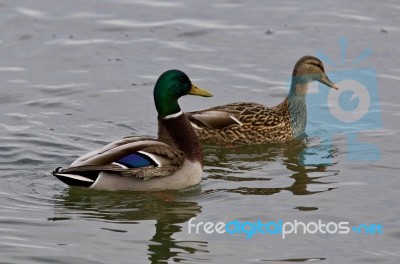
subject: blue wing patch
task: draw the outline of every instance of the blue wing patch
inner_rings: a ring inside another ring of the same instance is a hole
[[[136,152],[128,155],[118,160],[117,163],[121,164],[129,168],[138,168],[152,165],[157,167],[157,163],[152,159],[146,155],[141,153]]]

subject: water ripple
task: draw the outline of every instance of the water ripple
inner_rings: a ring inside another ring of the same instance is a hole
[[[113,17],[113,15],[107,14],[94,13],[89,11],[73,12],[73,13],[61,16],[54,16],[50,15],[47,13],[42,11],[24,7],[16,7],[15,10],[19,13],[23,15],[37,19],[50,19],[54,20],[59,19],[83,19],[104,18],[108,18]]]
[[[58,39],[56,40],[52,40],[47,42],[46,44],[50,45],[54,44],[65,45],[70,45],[68,46],[74,45],[78,46],[79,45],[85,45],[102,44],[111,43],[114,41],[110,39],[86,39],[82,40],[68,39]]]
[[[375,19],[369,16],[367,16],[359,14],[354,14],[338,12],[319,12],[318,14],[333,16],[343,18],[354,20],[363,21],[374,21]]]
[[[181,3],[175,2],[165,2],[150,0],[120,0],[116,1],[112,1],[114,2],[126,4],[140,5],[152,7],[166,7],[175,8],[183,6],[183,4]]]
[[[46,13],[41,11],[28,8],[22,7],[15,7],[16,11],[24,15],[26,15],[35,18],[46,18],[47,16],[47,14]]]
[[[0,128],[2,128],[8,131],[13,132],[19,132],[30,128],[30,126],[22,126],[8,125],[1,123],[0,124]]]
[[[6,71],[11,72],[20,72],[27,71],[27,69],[26,68],[18,67],[0,67],[0,72]]]
[[[68,100],[63,97],[58,97],[60,98],[54,98],[46,99],[48,98],[30,100],[25,102],[24,104],[30,106],[43,108],[47,109],[48,108],[72,108],[80,105],[76,100],[72,99]]]
[[[174,25],[184,25],[203,28],[218,29],[229,29],[244,30],[249,28],[248,26],[242,25],[229,24],[229,23],[222,21],[203,20],[197,19],[177,19],[155,22],[144,22],[132,20],[116,19],[111,20],[103,20],[98,23],[107,25],[137,28],[156,27],[160,27]]]

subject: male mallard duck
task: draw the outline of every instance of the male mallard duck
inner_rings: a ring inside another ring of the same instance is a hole
[[[318,58],[311,56],[304,56],[295,64],[293,72],[291,86],[289,94],[282,103],[272,108],[256,103],[247,103],[243,102],[224,105],[198,111],[187,113],[189,120],[199,136],[200,141],[209,143],[236,144],[249,144],[286,142],[298,136],[304,132],[307,120],[306,105],[305,97],[308,89],[308,84],[313,81],[318,81],[334,89],[338,89],[325,73],[323,64]]]
[[[178,99],[182,96],[189,94],[208,97],[213,95],[209,92],[199,88],[192,84],[187,75],[179,70],[170,70],[163,73],[156,82],[154,90],[154,100],[158,115],[158,139],[139,137],[127,137],[109,144],[102,148],[83,155],[73,162],[69,168],[63,170],[58,167],[52,174],[68,185],[110,190],[125,190],[144,191],[174,189],[180,189],[198,184],[201,180],[202,175],[203,159],[201,147],[197,137],[187,117],[181,110],[178,104]]]

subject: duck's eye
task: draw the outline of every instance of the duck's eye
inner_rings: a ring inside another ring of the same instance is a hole
[[[324,71],[323,65],[315,62],[309,62],[309,64],[317,67],[323,71]]]
[[[188,82],[186,81],[188,80],[184,77],[179,77],[179,81],[182,83]]]

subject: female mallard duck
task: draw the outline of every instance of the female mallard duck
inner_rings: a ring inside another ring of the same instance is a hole
[[[201,147],[197,137],[187,117],[181,110],[178,104],[178,99],[182,96],[189,94],[208,97],[213,95],[209,92],[199,88],[192,84],[187,75],[179,70],[169,70],[162,74],[156,82],[154,90],[154,100],[158,115],[158,139],[139,137],[127,137],[109,144],[102,148],[83,155],[73,162],[69,168],[63,170],[58,167],[52,174],[68,185],[86,187],[94,189],[146,191],[172,189],[179,189],[195,185],[201,182],[203,162]]]
[[[307,120],[306,105],[305,97],[308,89],[308,84],[313,81],[318,81],[334,89],[338,89],[325,73],[323,64],[318,58],[311,56],[304,56],[296,63],[293,71],[291,87],[289,94],[281,104],[271,108],[255,103],[233,103],[193,112],[187,113],[188,117],[202,142],[218,144],[249,144],[286,142],[298,136],[304,132]]]

